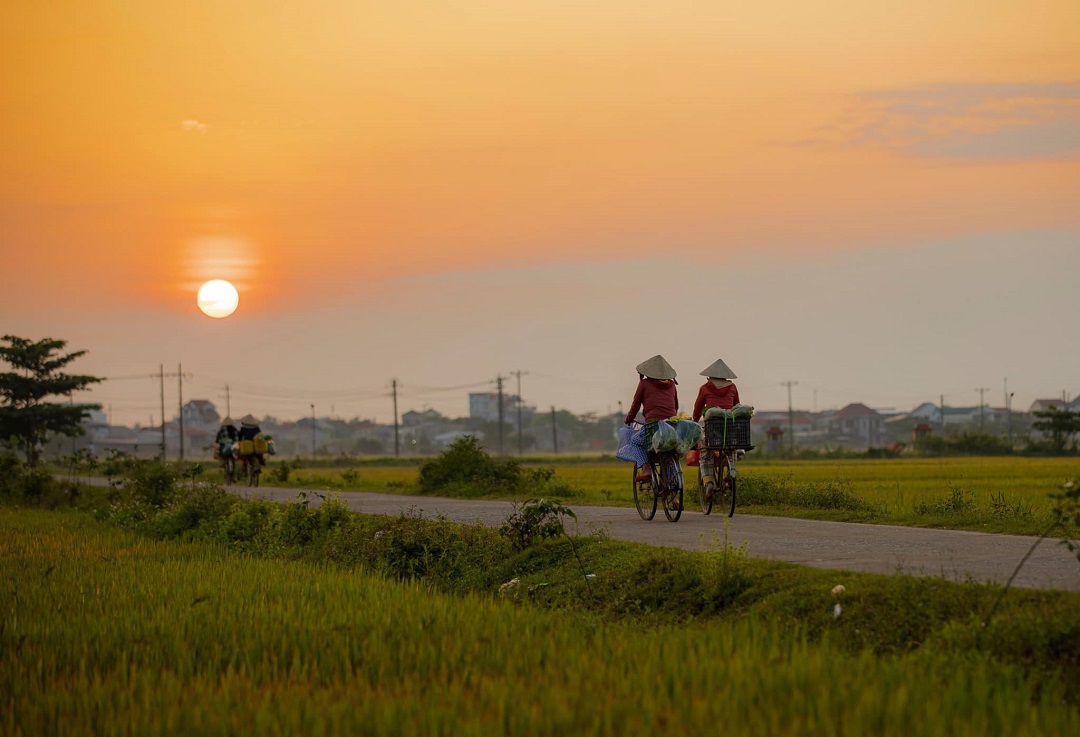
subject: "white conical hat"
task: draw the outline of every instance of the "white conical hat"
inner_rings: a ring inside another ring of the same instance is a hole
[[[258,420],[252,414],[248,414],[240,419],[241,424],[247,425],[254,426],[258,424]]]
[[[638,373],[650,378],[657,379],[674,379],[676,376],[676,372],[672,366],[665,360],[663,356],[659,354],[643,362],[635,368]]]
[[[728,367],[722,359],[718,359],[699,374],[709,378],[726,379],[734,379],[739,377]]]
[[[221,421],[221,425],[224,426],[235,425],[235,421],[229,416],[227,416]]]

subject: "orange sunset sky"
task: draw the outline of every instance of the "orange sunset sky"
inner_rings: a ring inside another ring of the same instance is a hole
[[[467,413],[466,392],[521,369],[525,402],[575,411],[614,411],[633,394],[635,364],[660,351],[679,370],[683,408],[692,405],[701,369],[720,356],[738,372],[744,400],[762,409],[787,408],[787,380],[797,409],[822,409],[854,402],[906,410],[925,400],[972,407],[985,387],[989,403],[1000,406],[1006,377],[1018,410],[1037,398],[1080,393],[1080,290],[1080,3],[1052,0],[666,2],[237,0],[36,2],[14,0],[0,25],[0,232],[3,332],[30,338],[55,337],[89,353],[75,368],[115,379],[78,398],[105,404],[115,422],[160,422],[156,382],[135,377],[181,364],[191,375],[183,394],[224,404],[224,384],[230,384],[233,413],[301,417],[311,412],[393,421],[386,394],[391,377],[402,384],[401,409],[432,407],[456,417]],[[197,286],[214,277],[231,280],[240,289],[240,309],[224,321],[206,318],[194,306]]]

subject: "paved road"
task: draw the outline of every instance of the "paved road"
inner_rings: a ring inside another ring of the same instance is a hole
[[[660,509],[652,522],[642,521],[633,508],[573,506],[581,534],[602,528],[614,539],[695,550],[707,548],[715,534],[721,540],[728,521],[728,539],[735,545],[747,544],[751,557],[779,560],[822,568],[890,574],[895,573],[942,577],[952,580],[995,581],[1004,584],[1035,541],[1035,537],[822,521],[738,514],[729,520],[718,513],[708,516],[688,509],[677,524],[668,523]],[[341,494],[352,510],[370,514],[393,515],[422,512],[427,517],[443,516],[461,522],[478,522],[493,526],[501,524],[513,510],[510,502],[450,499],[354,492]],[[1012,585],[1031,588],[1080,590],[1080,562],[1059,541],[1050,539],[1037,546]],[[232,487],[238,494],[282,501],[295,497],[298,489]]]

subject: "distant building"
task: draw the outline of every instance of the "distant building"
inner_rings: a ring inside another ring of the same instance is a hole
[[[945,406],[944,408],[931,402],[923,402],[906,415],[910,418],[927,422],[933,426],[950,425],[963,425],[984,422],[995,422],[1007,412],[1002,408],[996,408],[988,406],[954,407]]]
[[[220,423],[221,417],[211,401],[200,399],[190,401],[183,405],[182,410],[182,416],[184,424],[190,426],[194,425],[216,426]]]
[[[882,444],[885,438],[884,427],[884,417],[873,409],[861,403],[853,403],[846,406],[828,418],[829,434],[841,439],[870,446]]]
[[[499,418],[499,396],[498,392],[469,393],[469,418],[497,422]],[[523,404],[521,398],[517,395],[502,394],[502,400],[504,421],[510,422],[512,416],[516,418],[517,408],[521,404],[523,419],[531,419],[535,412],[535,408],[529,407]]]
[[[1071,405],[1067,403],[1064,398],[1055,398],[1053,399],[1037,399],[1033,402],[1028,411],[1032,413],[1039,411],[1046,411],[1052,409],[1060,410],[1070,408]]]
[[[403,413],[401,417],[403,426],[408,427],[416,427],[424,424],[442,421],[445,419],[441,414],[431,408],[423,411],[410,410]]]

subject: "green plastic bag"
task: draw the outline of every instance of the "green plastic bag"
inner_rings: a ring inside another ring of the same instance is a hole
[[[652,435],[651,442],[651,449],[655,452],[662,452],[672,450],[677,448],[679,441],[675,428],[669,423],[665,421],[660,421],[657,425]]]
[[[680,455],[684,455],[696,446],[702,440],[703,434],[701,426],[696,422],[689,420],[679,420],[675,428],[678,441],[677,449]]]

